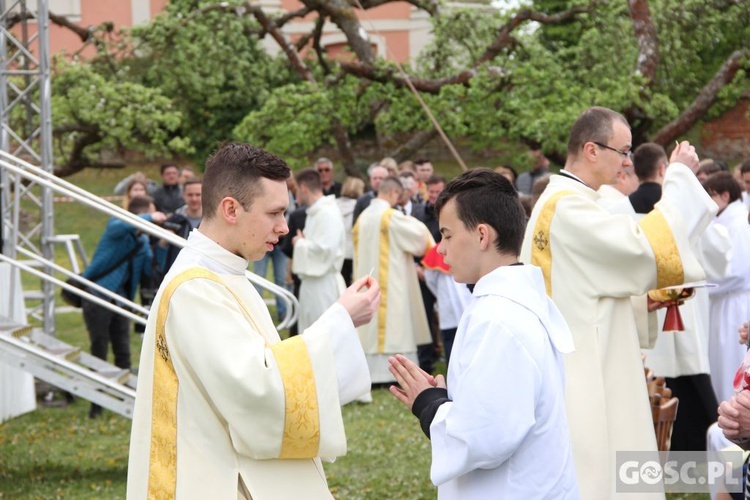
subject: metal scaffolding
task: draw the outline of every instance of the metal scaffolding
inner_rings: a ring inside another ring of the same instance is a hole
[[[53,173],[52,143],[48,0],[0,0],[0,150],[38,166],[48,173]],[[52,189],[2,169],[0,173],[0,215],[2,219],[0,245],[3,255],[15,259],[18,248],[25,248],[54,262],[54,249],[52,241],[54,233],[54,211]],[[42,279],[40,293],[31,296],[39,300],[39,304],[30,312],[33,316],[43,320],[45,334],[55,336],[55,289],[53,284]],[[44,265],[44,272],[51,275],[54,270]]]

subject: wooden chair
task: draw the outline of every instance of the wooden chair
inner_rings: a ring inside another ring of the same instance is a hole
[[[678,398],[672,397],[672,392],[666,385],[664,377],[654,377],[651,369],[645,368],[646,381],[649,400],[651,406],[653,422],[659,451],[668,451],[670,447],[671,434],[676,417],[678,405]]]
[[[675,421],[679,402],[678,398],[672,397],[665,400],[656,406],[652,406],[652,414],[654,418],[654,424],[657,442],[658,451],[668,451],[670,447],[670,442],[674,421]]]

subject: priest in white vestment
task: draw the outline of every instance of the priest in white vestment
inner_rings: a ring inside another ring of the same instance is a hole
[[[342,217],[333,194],[324,197],[319,173],[313,169],[304,169],[297,174],[296,178],[298,187],[297,196],[301,204],[308,206],[304,234],[301,230],[295,235],[291,235],[293,247],[292,271],[300,277],[298,330],[302,331],[315,322],[325,310],[337,300],[346,287],[341,272],[344,259],[345,231]]]
[[[421,221],[403,214],[393,208],[403,193],[403,189],[398,178],[390,177],[381,182],[377,196],[362,213],[353,228],[354,256],[354,278],[371,274],[380,282],[382,297],[378,313],[373,321],[358,329],[360,339],[367,357],[373,384],[392,382],[393,378],[388,370],[388,356],[400,352],[416,361],[418,345],[431,343],[431,336],[416,274],[414,257],[424,255],[435,243],[428,229]]]
[[[711,383],[708,353],[709,349],[709,304],[707,288],[696,288],[694,297],[684,302],[679,308],[684,326],[682,331],[662,331],[667,308],[657,310],[655,324],[651,325],[654,331],[649,332],[649,339],[656,339],[652,348],[643,350],[646,367],[652,370],[656,377],[665,377],[667,386],[679,400],[679,407],[670,438],[670,451],[706,450],[706,429],[716,421],[718,402]],[[664,179],[669,160],[662,146],[654,143],[643,143],[637,147],[632,156],[636,174],[641,182],[639,188],[620,203],[607,207],[611,213],[629,213],[638,222],[651,211],[661,198]],[[712,221],[696,243],[694,250],[709,280],[713,281],[726,274],[731,245],[726,229]]]
[[[578,491],[565,411],[563,354],[573,352],[572,336],[559,310],[546,294],[543,276],[538,267],[522,264],[517,260],[524,233],[525,213],[511,183],[500,174],[487,169],[471,169],[448,184],[437,203],[442,240],[438,247],[457,282],[475,284],[472,298],[460,320],[446,382],[441,375],[434,378],[420,370],[416,364],[401,355],[390,358],[391,370],[400,385],[391,387],[391,393],[419,418],[422,429],[430,439],[432,452],[431,479],[437,485],[439,500],[529,499],[578,499]]]
[[[355,328],[369,320],[377,309],[380,287],[369,277],[356,282],[303,334],[281,341],[266,306],[245,275],[249,261],[261,259],[288,230],[284,215],[288,200],[285,182],[291,172],[283,160],[247,144],[230,143],[223,146],[208,159],[203,182],[203,221],[200,228],[193,231],[156,295],[144,337],[130,445],[127,498],[132,499],[159,498],[194,499],[244,499],[263,500],[332,499],[319,457],[337,457],[347,452],[341,405],[366,393],[370,386],[368,370]]]
[[[737,329],[750,318],[750,225],[748,225],[748,212],[741,198],[741,186],[729,172],[718,172],[708,177],[704,182],[704,187],[719,207],[716,223],[727,229],[731,242],[732,251],[728,272],[723,278],[715,280],[718,287],[709,289],[711,334],[709,345],[709,357],[714,390],[719,401],[729,400],[734,394],[733,382],[735,373],[745,357],[747,348],[737,343]]]
[[[599,186],[614,180],[618,171],[631,167],[631,131],[624,117],[610,109],[595,107],[585,111],[572,126],[568,146],[568,160],[560,175],[555,175],[535,206],[528,224],[521,256],[522,261],[542,267],[547,291],[561,311],[572,331],[576,352],[565,357],[566,377],[566,403],[581,497],[596,500],[616,497],[616,451],[656,451],[656,440],[646,389],[640,348],[648,346],[647,326],[637,324],[641,319],[648,318],[645,294],[650,290],[704,279],[705,275],[690,245],[701,235],[717,208],[699,184],[694,173],[699,164],[693,146],[684,141],[674,150],[664,183],[662,199],[653,211],[637,223],[628,215],[612,215],[597,204]],[[637,312],[630,298],[635,296],[643,296]]]

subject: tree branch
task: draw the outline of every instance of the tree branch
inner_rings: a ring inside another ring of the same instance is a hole
[[[373,64],[375,60],[375,56],[372,49],[372,44],[368,36],[366,31],[361,24],[352,5],[345,0],[301,0],[306,6],[321,13],[326,15],[344,34],[347,40],[349,46],[360,61],[367,64]]]
[[[628,3],[631,17],[638,45],[638,57],[636,71],[642,75],[646,80],[645,87],[649,88],[653,85],[654,79],[659,62],[659,57],[657,33],[651,15],[648,0],[629,0]]]
[[[284,35],[271,19],[267,16],[260,7],[246,2],[245,7],[249,13],[253,14],[265,31],[271,35],[288,58],[293,68],[307,81],[308,81],[317,87],[317,83],[311,71],[302,58],[297,50],[289,43]]]
[[[421,131],[415,134],[405,143],[399,146],[393,151],[386,155],[393,158],[400,163],[414,156],[416,152],[439,135],[435,128],[431,128],[428,130]]]
[[[341,70],[347,73],[361,78],[365,78],[382,83],[390,82],[398,86],[406,86],[407,77],[417,90],[428,93],[437,94],[444,85],[467,84],[477,73],[479,66],[497,57],[502,50],[512,47],[518,42],[510,34],[525,22],[534,21],[544,24],[552,24],[566,21],[589,11],[587,7],[577,6],[565,11],[551,15],[536,12],[526,9],[518,12],[515,16],[499,29],[496,38],[471,67],[463,70],[451,76],[439,79],[428,79],[412,77],[403,74],[392,68],[388,69],[376,68],[371,64],[356,61],[339,63]]]
[[[313,43],[313,47],[325,75],[332,73],[330,67],[326,60],[325,52],[321,44],[321,40],[323,29],[325,22],[325,18],[321,16],[317,20],[312,35]]]
[[[720,90],[725,86],[730,83],[742,65],[750,56],[750,49],[734,51],[709,82],[705,85],[696,98],[680,116],[660,129],[655,135],[652,141],[665,147],[684,134],[695,125],[698,120],[702,118],[714,103]]]

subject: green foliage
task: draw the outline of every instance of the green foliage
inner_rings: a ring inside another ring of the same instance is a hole
[[[250,112],[233,131],[233,136],[238,140],[260,145],[271,152],[284,156],[286,160],[294,164],[303,162],[306,154],[324,145],[331,143],[331,126],[335,111],[330,95],[307,82],[280,87],[271,91],[263,107],[259,110]]]
[[[58,163],[65,163],[79,138],[87,134],[95,134],[100,140],[87,147],[81,157],[89,164],[97,163],[100,153],[108,150],[141,152],[147,155],[163,155],[175,152],[190,152],[190,140],[175,134],[182,120],[180,112],[174,109],[171,100],[163,95],[159,89],[148,88],[136,83],[108,78],[95,72],[91,65],[73,63],[59,65],[53,81],[52,102],[52,115],[55,128],[67,132],[57,134],[54,152]]]
[[[133,35],[136,57],[129,62],[129,77],[142,81],[145,85],[159,89],[172,100],[184,116],[179,132],[189,138],[195,149],[192,159],[202,164],[207,155],[220,143],[231,138],[232,131],[248,113],[256,110],[267,98],[271,90],[291,81],[287,60],[277,60],[268,55],[252,31],[259,28],[250,16],[238,16],[235,11],[215,10],[198,13],[196,9],[217,2],[173,1],[150,24],[134,28]]]

